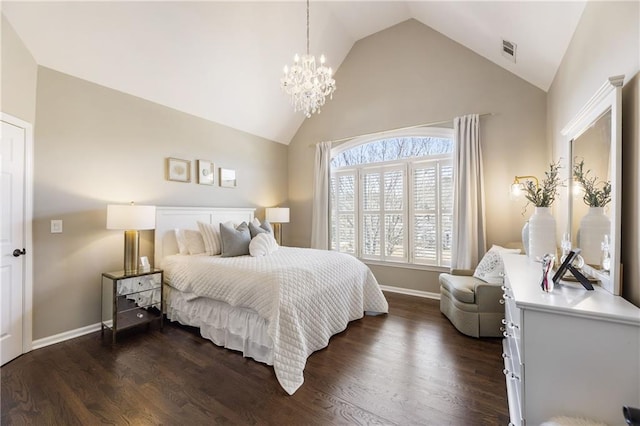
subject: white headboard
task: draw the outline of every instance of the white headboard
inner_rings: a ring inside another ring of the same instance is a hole
[[[161,267],[162,259],[166,256],[178,253],[178,248],[175,236],[175,228],[198,230],[197,221],[215,225],[229,221],[240,222],[245,221],[248,223],[254,219],[255,208],[226,208],[204,207],[156,207],[156,222],[154,246],[154,263],[157,267]]]

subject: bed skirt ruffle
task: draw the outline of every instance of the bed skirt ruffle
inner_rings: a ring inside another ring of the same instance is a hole
[[[226,303],[203,297],[198,297],[191,293],[184,293],[165,285],[166,314],[168,319],[184,325],[198,327],[202,337],[210,340],[216,345],[241,352],[244,356],[269,365],[273,365],[273,341],[267,333],[268,321],[258,316],[256,312],[250,309],[233,307]]]

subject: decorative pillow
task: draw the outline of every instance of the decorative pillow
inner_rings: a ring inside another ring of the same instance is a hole
[[[179,252],[179,254],[184,255],[189,255],[189,251],[188,250],[186,241],[186,237],[184,234],[184,230],[176,228],[175,231],[174,229]]]
[[[265,220],[265,221],[261,223],[255,218],[248,226],[249,226],[250,233],[252,238],[256,237],[259,233],[268,233],[273,235],[273,230],[272,232],[271,226],[269,222]]]
[[[188,254],[193,255],[198,254],[205,253],[205,248],[204,241],[202,235],[199,231],[191,230],[182,230],[183,234],[184,233],[186,245],[188,252]]]
[[[242,222],[237,228],[223,223],[220,224],[221,247],[221,257],[232,257],[245,255],[249,255],[249,246],[251,239],[249,228],[246,222]]]
[[[219,255],[221,252],[221,239],[219,229],[220,228],[210,224],[199,222],[197,222],[200,231],[202,235],[204,240],[205,250],[207,255]]]
[[[491,249],[485,254],[475,269],[473,276],[483,281],[494,284],[500,284],[504,281],[502,275],[504,271],[504,265],[502,260],[501,253],[514,253],[518,254],[522,251],[519,249],[508,249],[494,244]]]
[[[265,231],[255,236],[251,241],[249,245],[249,251],[251,256],[256,257],[261,256],[265,256],[272,253],[278,249],[278,245],[275,239],[272,235]]]

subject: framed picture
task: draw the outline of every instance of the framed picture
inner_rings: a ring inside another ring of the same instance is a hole
[[[198,174],[198,183],[206,185],[214,185],[214,172],[215,168],[213,163],[209,161],[205,160],[197,160]]]
[[[191,182],[191,161],[173,158],[167,158],[167,179],[172,181],[187,182]]]
[[[231,188],[236,187],[236,172],[232,169],[228,169],[220,168],[219,170],[220,178],[219,176],[220,187],[229,187]]]
[[[150,263],[147,256],[142,256],[144,257],[140,257],[140,268],[142,272],[150,272]]]

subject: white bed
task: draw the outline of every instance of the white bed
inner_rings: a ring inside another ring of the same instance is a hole
[[[303,372],[307,357],[313,352],[326,346],[331,336],[344,330],[350,321],[361,318],[365,311],[372,313],[387,313],[388,306],[371,271],[353,256],[328,251],[283,247],[266,256],[253,257],[249,256],[230,257],[179,254],[174,229],[198,229],[197,221],[216,225],[229,221],[240,222],[252,222],[255,209],[158,207],[156,216],[155,263],[165,270],[165,281],[168,285],[165,309],[168,319],[199,328],[202,336],[221,346],[242,352],[245,356],[273,366],[279,382],[287,393],[292,394],[303,384]]]

